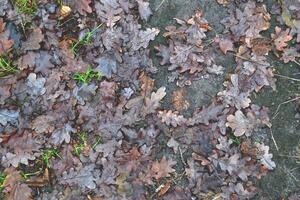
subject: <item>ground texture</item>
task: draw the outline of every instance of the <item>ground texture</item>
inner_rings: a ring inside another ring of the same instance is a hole
[[[87,199],[91,200],[146,199],[299,199],[300,169],[299,85],[300,63],[300,2],[296,0],[275,1],[211,0],[149,0],[89,0],[67,1],[1,0],[0,5],[0,175],[0,198],[12,200],[26,200]]]

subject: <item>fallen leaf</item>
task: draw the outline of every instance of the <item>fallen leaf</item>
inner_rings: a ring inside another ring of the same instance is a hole
[[[258,152],[257,157],[263,165],[269,169],[269,170],[273,170],[276,166],[275,162],[273,161],[272,160],[273,154],[269,153],[269,148],[270,150],[269,146],[263,145],[265,144],[256,143],[256,147],[258,148]]]
[[[146,30],[142,30],[135,34],[135,35],[131,42],[131,49],[134,51],[136,51],[140,49],[141,48],[147,48],[149,44],[150,41],[154,40],[157,35],[158,35],[160,31],[158,29],[154,28],[147,28]]]
[[[172,125],[171,126],[175,127],[183,125],[188,120],[186,119],[181,115],[178,115],[178,112],[172,112],[171,110],[167,111],[165,110],[163,111],[158,111],[158,116],[161,120],[164,124],[165,122],[168,126]]]
[[[219,41],[219,46],[222,52],[225,54],[228,52],[226,51],[234,51],[234,46],[232,41],[228,39],[221,39],[220,43]]]
[[[30,91],[28,91],[32,99],[33,97],[34,99],[41,95],[45,94],[46,90],[46,88],[44,87],[46,80],[45,78],[37,78],[37,75],[34,73],[30,73],[27,78],[27,82],[26,85],[28,86],[29,90]]]
[[[32,33],[31,33],[26,41],[22,43],[22,49],[26,51],[31,50],[39,50],[41,46],[40,47],[40,43],[44,40],[44,36],[41,29],[39,28],[35,28],[37,29],[34,29]]]
[[[71,139],[70,133],[75,133],[76,131],[77,130],[73,128],[68,124],[66,124],[63,128],[55,130],[52,134],[51,139],[53,144],[55,145],[59,145],[63,143],[64,142],[69,143]]]
[[[158,180],[159,179],[166,177],[170,177],[171,176],[170,174],[176,171],[172,168],[177,162],[170,159],[167,160],[166,157],[163,157],[160,161],[156,161],[152,164],[151,168],[151,172],[153,177]]]
[[[275,34],[271,34],[271,36],[274,41],[275,46],[278,51],[283,51],[288,44],[286,43],[289,42],[293,38],[290,34],[289,36],[290,29],[286,29],[284,32],[280,27],[275,27]]]
[[[174,107],[177,111],[186,110],[188,109],[190,105],[189,102],[185,99],[187,98],[185,98],[187,94],[186,95],[186,90],[185,90],[181,88],[182,89],[175,90],[172,94],[172,103]]]
[[[96,179],[93,174],[93,173],[95,166],[93,163],[82,168],[76,170],[72,168],[73,169],[70,169],[68,173],[63,173],[63,175],[59,180],[60,183],[66,185],[71,185],[69,186],[77,185],[83,188],[94,189],[96,188],[96,184],[95,183]]]
[[[149,6],[149,2],[145,2],[142,0],[137,0],[139,13],[142,19],[146,21],[148,21],[149,17],[153,14]]]
[[[145,104],[143,110],[144,115],[154,113],[156,109],[160,106],[160,101],[165,97],[166,93],[165,91],[166,89],[165,87],[161,87],[156,91],[158,92],[152,92],[151,96],[150,98],[146,97],[145,100]]]
[[[168,141],[167,144],[168,147],[172,148],[175,154],[177,154],[177,153],[179,149],[178,149],[180,145],[172,136]]]
[[[89,4],[93,3],[92,2],[92,0],[75,0],[77,1],[73,1],[73,5],[72,5],[74,10],[78,11],[81,15],[86,15],[86,13],[92,13],[92,9]]]
[[[120,15],[123,11],[120,6],[119,2],[116,0],[100,0],[100,2],[96,2],[95,5],[95,9],[97,14],[101,21],[105,22],[107,26],[111,28],[112,27],[121,19],[121,17]]]

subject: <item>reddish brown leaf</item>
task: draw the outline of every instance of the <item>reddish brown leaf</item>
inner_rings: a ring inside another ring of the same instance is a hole
[[[151,173],[154,175],[152,175],[155,179],[159,179],[165,177],[170,177],[170,174],[176,171],[172,168],[177,162],[172,160],[172,159],[167,160],[166,157],[164,157],[160,160],[162,161],[156,161],[152,164],[151,169]]]
[[[186,95],[186,90],[185,90],[181,88],[182,89],[175,90],[172,94],[172,101],[174,108],[178,111],[184,110],[188,109],[190,105],[188,101],[185,98],[187,94]]]
[[[293,38],[290,34],[289,36],[290,29],[286,29],[285,31],[283,30],[279,27],[275,27],[275,34],[271,34],[271,36],[274,41],[275,46],[278,51],[283,51],[288,44],[286,43],[289,42]]]

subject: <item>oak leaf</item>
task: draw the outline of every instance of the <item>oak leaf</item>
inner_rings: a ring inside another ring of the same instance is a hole
[[[156,161],[152,164],[151,168],[151,172],[153,177],[158,180],[158,179],[166,177],[170,177],[170,174],[176,171],[172,168],[177,162],[170,159],[167,160],[166,157],[163,157],[160,161]]]

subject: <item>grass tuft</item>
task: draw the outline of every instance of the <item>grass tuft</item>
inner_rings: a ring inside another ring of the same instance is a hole
[[[6,178],[6,175],[4,173],[0,172],[0,194],[4,189],[4,185],[3,184]]]
[[[9,61],[3,57],[0,57],[0,78],[4,77],[10,74],[12,74],[16,72],[17,72],[17,68],[12,64],[13,63]]]
[[[99,72],[94,71],[94,70],[90,68],[84,73],[78,73],[78,72],[74,74],[73,79],[81,83],[85,84],[89,84],[92,80],[97,79],[95,80],[100,80],[102,78],[102,74]]]
[[[76,53],[79,47],[82,46],[91,44],[92,40],[92,38],[95,33],[102,25],[101,23],[100,25],[99,25],[91,31],[90,31],[86,33],[85,34],[81,39],[76,42],[74,42],[71,46],[71,50],[76,56]]]
[[[41,158],[46,167],[49,168],[50,166],[50,159],[53,158],[61,158],[61,156],[60,156],[58,151],[55,149],[47,149],[49,150],[45,150],[41,156]]]
[[[14,0],[14,3],[18,10],[21,12],[25,14],[32,15],[36,12],[37,8],[37,1],[35,0]]]

